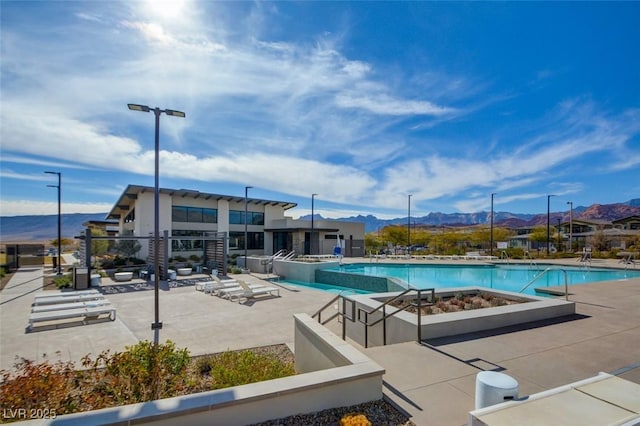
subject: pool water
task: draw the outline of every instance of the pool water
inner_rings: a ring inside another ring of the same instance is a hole
[[[549,266],[553,268],[534,282],[522,293],[529,294],[537,294],[534,288],[541,288],[559,286],[564,286],[564,274],[562,270],[566,271],[568,284],[572,285],[604,281],[609,281],[633,278],[640,278],[640,271],[558,266],[558,265],[453,265],[361,264],[350,264],[326,270],[371,276],[392,277],[401,280],[413,287],[422,289],[431,288],[441,289],[445,288],[471,286],[478,286],[507,291],[518,292]],[[339,292],[348,288],[316,283],[300,283],[307,286],[325,286]]]

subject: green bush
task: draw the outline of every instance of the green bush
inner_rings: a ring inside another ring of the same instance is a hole
[[[66,288],[70,288],[72,285],[72,277],[69,275],[64,275],[60,276],[57,276],[53,281],[57,288],[59,289]]]
[[[130,403],[147,401],[181,394],[185,387],[184,377],[190,360],[188,349],[176,349],[175,344],[169,340],[164,344],[157,344],[147,341],[142,341],[135,345],[126,347],[125,351],[110,354],[108,350],[103,352],[94,361],[87,357],[83,359],[83,367],[88,368],[94,378],[98,377],[99,386],[94,390],[106,401],[111,401],[118,405]]]
[[[235,386],[278,378],[293,375],[295,374],[293,363],[284,363],[274,357],[264,354],[257,354],[248,350],[243,351],[227,351],[223,353],[200,358],[196,361],[195,365],[196,371],[203,375],[208,375],[210,378],[210,390]]]
[[[95,360],[88,355],[82,359],[83,370],[76,370],[72,362],[57,362],[52,364],[46,360],[40,363],[23,359],[15,365],[15,372],[0,370],[0,409],[4,412],[19,407],[28,410],[45,410],[60,415],[141,402],[283,377],[295,374],[293,363],[284,361],[270,353],[256,353],[251,350],[231,352],[191,359],[187,349],[178,349],[170,340],[163,344],[154,344],[148,341],[143,341],[133,346],[126,347],[124,352],[103,351]]]

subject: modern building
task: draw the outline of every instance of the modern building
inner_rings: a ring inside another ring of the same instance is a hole
[[[159,227],[161,236],[166,230],[170,239],[169,256],[181,256],[202,255],[204,243],[196,238],[206,235],[225,233],[227,237],[229,254],[245,254],[245,201],[246,211],[247,254],[251,256],[271,255],[283,249],[301,255],[307,254],[318,255],[332,254],[338,242],[344,256],[363,256],[365,252],[364,243],[364,223],[323,220],[300,220],[285,216],[286,212],[298,204],[291,202],[269,200],[201,192],[196,190],[160,188],[159,193]],[[132,235],[146,238],[154,234],[154,187],[128,185],[107,216],[106,220],[118,220],[119,236]],[[145,258],[150,254],[151,244],[142,244],[142,249],[138,257]],[[312,231],[315,238],[311,239]]]

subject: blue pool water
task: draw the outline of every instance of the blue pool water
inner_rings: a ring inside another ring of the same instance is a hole
[[[541,288],[559,286],[564,286],[564,274],[562,270],[566,271],[569,285],[634,278],[640,278],[640,271],[542,265],[533,266],[527,265],[454,265],[360,264],[350,264],[326,270],[332,271],[383,277],[393,277],[401,280],[416,288],[444,288],[470,286],[479,286],[507,291],[518,292],[544,270],[549,266],[553,269],[536,280],[524,293],[529,294],[536,294],[534,288]],[[345,288],[331,285],[314,283],[297,283],[304,285],[339,292]]]

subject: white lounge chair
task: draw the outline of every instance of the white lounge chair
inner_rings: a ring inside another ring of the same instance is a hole
[[[278,287],[266,286],[258,286],[253,288],[243,281],[239,281],[242,291],[240,292],[235,292],[230,294],[229,299],[232,301],[236,299],[239,304],[242,298],[246,299],[253,298],[260,295],[265,295],[265,294],[278,297],[280,296]]]
[[[241,286],[241,282],[247,285],[251,289],[257,290],[268,287],[261,284],[247,284],[243,281],[237,281],[234,283],[229,283],[223,286],[216,289],[215,294],[220,297],[225,298],[231,298],[232,295],[241,293],[246,290]]]
[[[202,291],[205,293],[210,293],[215,292],[218,288],[222,288],[231,284],[237,286],[238,284],[235,279],[220,279],[217,275],[211,274],[211,279],[213,280],[201,282],[196,283],[195,289],[198,291]]]

